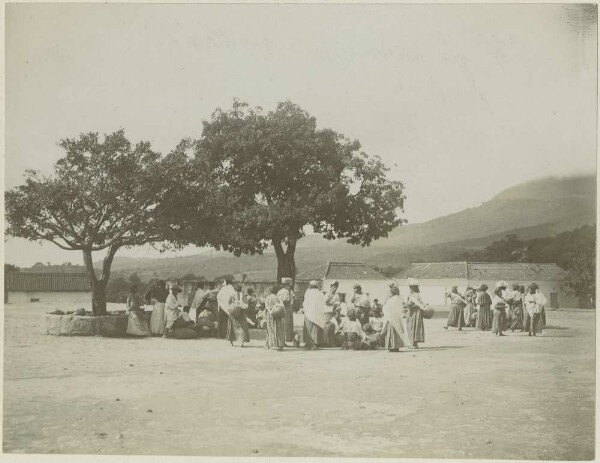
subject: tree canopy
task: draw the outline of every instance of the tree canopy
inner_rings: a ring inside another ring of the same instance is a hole
[[[148,142],[133,144],[126,138],[123,129],[99,139],[97,132],[82,134],[78,138],[61,140],[59,144],[67,154],[57,162],[51,175],[45,175],[33,170],[26,171],[26,183],[6,192],[7,234],[32,240],[51,242],[63,249],[82,251],[92,290],[92,307],[95,313],[104,313],[106,309],[105,290],[114,256],[119,248],[159,242],[169,238],[169,224],[164,219],[166,213],[180,197],[178,190],[182,169],[176,154],[162,158],[160,154],[152,150]],[[105,254],[101,276],[97,276],[93,266],[92,252],[105,250]]]
[[[230,110],[216,110],[209,121],[204,122],[201,138],[188,144],[194,153],[198,172],[202,172],[226,199],[223,203],[224,215],[223,228],[237,236],[238,240],[229,240],[221,247],[239,254],[243,252],[259,252],[271,242],[278,258],[278,279],[284,276],[295,278],[295,250],[297,241],[310,229],[328,239],[344,238],[351,244],[369,245],[373,240],[383,237],[403,222],[399,215],[403,209],[403,184],[387,179],[388,170],[379,157],[370,157],[362,151],[359,141],[349,139],[330,129],[317,128],[316,119],[296,105],[289,102],[280,103],[274,111],[264,113],[261,108],[252,109],[247,104],[236,101]],[[195,243],[192,226],[187,233],[187,241]]]

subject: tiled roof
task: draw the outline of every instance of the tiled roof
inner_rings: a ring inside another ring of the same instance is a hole
[[[543,281],[556,281],[563,280],[566,276],[567,272],[559,267],[555,264],[551,263],[540,264],[536,263],[483,263],[469,262],[469,278],[473,280],[500,280],[527,281],[534,281],[538,280]]]
[[[90,285],[88,276],[84,273],[39,273],[17,272],[10,272],[5,274],[6,288],[9,291],[44,292],[86,292],[90,291]]]
[[[300,273],[295,278],[300,281],[321,280],[327,279],[344,280],[387,280],[387,278],[366,264],[362,263],[334,262],[328,262],[328,263]]]
[[[531,281],[560,281],[566,277],[566,271],[562,269],[553,263],[504,263],[482,262],[438,262],[434,263],[414,263],[394,277],[398,279],[412,278],[419,279],[458,279],[481,280],[485,281],[492,280]]]
[[[395,279],[404,279],[408,278],[423,279],[468,279],[468,271],[466,262],[437,262],[435,263],[414,263],[404,270],[395,276]]]

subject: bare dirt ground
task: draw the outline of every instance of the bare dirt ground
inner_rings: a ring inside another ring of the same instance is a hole
[[[426,343],[418,350],[393,354],[386,351],[352,352],[330,349],[313,352],[290,349],[284,352],[266,351],[258,338],[245,348],[232,348],[224,340],[114,339],[95,337],[55,337],[42,334],[44,312],[55,309],[38,304],[5,305],[3,450],[10,453],[48,453],[169,455],[470,458],[576,460],[594,459],[595,313],[550,311],[544,336],[533,338],[516,332],[503,338],[469,329],[463,332],[442,330],[443,318],[426,320]]]

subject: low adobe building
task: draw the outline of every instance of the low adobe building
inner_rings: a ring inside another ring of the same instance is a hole
[[[531,282],[536,282],[548,300],[550,308],[573,308],[579,306],[576,298],[568,292],[565,283],[567,272],[553,263],[511,263],[473,262],[448,262],[414,263],[398,274],[394,278],[401,287],[407,288],[409,278],[417,279],[420,284],[420,288],[424,301],[436,305],[446,305],[445,293],[454,286],[458,286],[459,290],[464,291],[468,285],[476,288],[484,283],[488,285],[490,294],[495,287],[496,282],[501,280],[506,281],[511,289],[513,284],[528,286]]]
[[[367,264],[359,262],[327,262],[327,263],[309,270],[301,272],[296,276],[296,295],[303,295],[307,288],[310,281],[315,280],[319,283],[322,290],[326,291],[335,280],[339,282],[338,294],[345,295],[347,303],[352,296],[354,283],[361,286],[363,294],[369,294],[371,301],[378,299],[381,303],[388,293],[391,280],[380,273]]]
[[[12,303],[29,303],[33,302],[54,303],[60,303],[66,306],[80,305],[87,308],[91,303],[91,291],[89,277],[84,273],[58,273],[24,272],[6,272],[5,277],[5,302]]]

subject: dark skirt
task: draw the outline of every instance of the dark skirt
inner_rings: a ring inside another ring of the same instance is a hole
[[[243,312],[237,317],[228,316],[226,339],[231,342],[235,342],[242,343],[250,341],[248,326],[245,315],[245,311],[241,311]]]
[[[531,322],[531,318],[528,312],[524,307],[523,310],[523,314],[522,327],[522,331],[529,331]]]
[[[310,349],[318,347],[320,339],[322,339],[322,331],[323,331],[320,327],[313,323],[305,317],[304,319],[303,338],[304,336],[305,347]]]
[[[492,333],[497,334],[501,334],[504,329],[505,325],[505,319],[506,315],[504,310],[493,309],[493,310]]]
[[[224,340],[227,336],[228,328],[229,321],[228,320],[229,318],[227,314],[224,310],[220,309],[218,311],[218,337]]]
[[[537,313],[530,317],[530,321],[529,325],[528,330],[530,334],[541,334],[542,332],[543,321],[541,313]]]
[[[509,326],[511,330],[519,329],[518,330],[522,329],[523,325],[523,308],[521,304],[519,304],[510,308],[512,316]]]
[[[327,322],[323,331],[323,346],[326,347],[335,347],[335,326],[332,322]]]
[[[345,333],[345,335],[342,344],[341,349],[346,350],[362,350],[362,341],[360,336],[356,333]]]
[[[460,305],[452,304],[450,310],[447,323],[447,326],[462,328],[464,325],[464,320],[463,307]]]
[[[424,326],[422,309],[418,308],[416,309],[410,309],[409,315],[407,319],[407,327],[409,342],[413,345],[416,343],[421,343],[425,342]]]
[[[293,316],[293,312],[291,304],[285,302],[284,307],[285,312],[283,320],[284,324],[284,336],[285,342],[293,342],[294,337]]]
[[[491,310],[489,305],[483,305],[479,307],[477,314],[477,328],[481,330],[486,330],[492,328],[492,315]]]
[[[546,314],[545,309],[543,306],[542,308],[540,316],[541,315],[542,326],[546,326]]]

